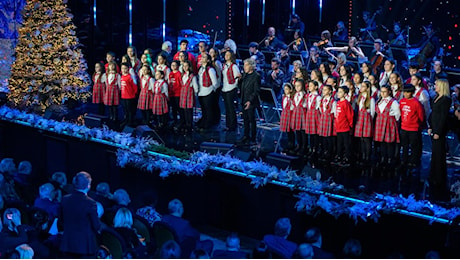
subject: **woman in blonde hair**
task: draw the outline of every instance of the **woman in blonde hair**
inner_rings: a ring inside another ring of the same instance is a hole
[[[448,130],[447,125],[448,116],[451,104],[449,85],[448,81],[445,79],[438,79],[435,83],[435,87],[436,95],[431,104],[432,112],[429,118],[429,122],[430,128],[428,129],[428,133],[431,137],[432,141],[432,154],[431,161],[430,184],[433,200],[448,200],[447,177],[446,154],[446,135]]]
[[[113,222],[115,230],[122,236],[127,245],[128,249],[135,249],[136,252],[142,252],[144,248],[143,242],[144,238],[142,238],[137,234],[136,230],[132,228],[133,222],[133,218],[132,214],[129,209],[125,208],[120,208],[116,213]]]

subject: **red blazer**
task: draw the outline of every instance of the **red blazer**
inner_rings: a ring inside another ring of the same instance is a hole
[[[344,100],[338,101],[336,105],[335,120],[335,124],[336,132],[338,133],[343,132],[347,132],[351,130],[353,126],[353,113],[354,115],[353,109],[351,104],[348,100]]]

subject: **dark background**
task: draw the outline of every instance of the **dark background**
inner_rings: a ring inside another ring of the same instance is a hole
[[[322,30],[334,31],[336,23],[340,20],[344,21],[347,28],[351,28],[351,35],[357,35],[362,25],[362,11],[367,10],[373,13],[381,6],[382,14],[375,17],[377,23],[382,25],[391,30],[394,21],[400,21],[403,28],[410,27],[410,43],[413,44],[419,41],[423,33],[421,26],[432,22],[441,39],[441,45],[447,54],[444,58],[444,63],[450,67],[456,67],[460,58],[459,47],[455,43],[460,42],[460,29],[458,25],[458,7],[455,0],[323,0],[322,23],[319,22],[319,0],[296,0],[296,12],[306,24],[306,36],[318,36]],[[264,37],[269,26],[274,26],[277,30],[277,34],[283,37],[284,31],[288,24],[291,11],[292,0],[265,0],[265,20],[262,24],[262,0],[250,0],[250,25],[246,27],[246,0],[167,0],[166,23],[166,38],[175,44],[173,49],[177,49],[177,37],[181,29],[191,29],[208,35],[212,42],[217,30],[219,42],[225,40],[228,35],[228,24],[231,23],[231,37],[240,45],[246,44],[252,41],[260,42]],[[69,0],[68,4],[75,16],[74,22],[79,27],[78,32],[89,35],[87,39],[80,38],[85,47],[90,69],[95,61],[105,59],[105,53],[109,50],[114,51],[119,56],[125,52],[128,41],[129,20],[128,11],[128,0],[97,0],[97,28],[93,26],[93,0]],[[163,0],[133,0],[133,44],[137,47],[139,54],[146,48],[159,50],[162,42],[161,27],[163,20]],[[378,29],[381,36],[385,41],[386,31],[381,25]],[[90,17],[88,24],[82,23],[85,14]]]

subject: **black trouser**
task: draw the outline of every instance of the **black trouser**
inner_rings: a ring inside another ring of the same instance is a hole
[[[167,125],[169,117],[169,115],[170,114],[166,113],[162,115],[155,115],[157,123],[157,126],[161,127],[165,127]]]
[[[327,154],[329,156],[333,154],[334,154],[334,145],[335,141],[333,136],[329,136],[325,137],[321,137],[322,142],[322,146],[323,154]]]
[[[152,110],[141,110],[142,116],[143,120],[142,118],[142,123],[147,125],[148,124],[150,123],[150,119],[152,114]]]
[[[121,99],[122,107],[123,105],[124,115],[124,122],[129,126],[133,126],[136,112],[136,107],[137,103],[136,102],[136,98],[132,98],[134,99]]]
[[[294,148],[295,140],[295,132],[292,130],[291,130],[287,132],[288,142],[288,149],[292,149]]]
[[[170,102],[172,116],[173,122],[176,123],[178,122],[177,116],[180,115],[180,110],[179,105],[180,97],[170,97],[169,104]]]
[[[432,139],[432,151],[431,162],[430,181],[432,188],[432,194],[434,197],[434,199],[441,200],[448,198],[447,181],[447,176],[446,153],[446,140],[445,136],[440,136],[438,140]]]
[[[180,123],[179,123],[181,127],[185,126],[185,129],[191,130],[193,125],[193,108],[181,108],[181,112]]]
[[[216,108],[212,106],[214,105],[215,95],[212,91],[209,95],[205,96],[199,96],[199,100],[201,108],[202,114],[202,116],[200,120],[200,127],[205,129],[210,127],[213,125],[213,121],[215,117]]]
[[[380,145],[380,150],[381,160],[383,161],[388,160],[386,161],[390,161],[394,160],[395,156],[395,144],[394,142],[392,143],[381,142]]]
[[[219,104],[221,93],[222,87],[219,87],[216,91],[212,93],[213,95],[213,108],[212,123],[213,125],[220,124],[221,118],[221,110]]]
[[[308,135],[309,143],[309,148],[310,148],[312,152],[313,150],[316,151],[318,150],[319,140],[319,136],[316,134],[310,134]]]
[[[361,137],[360,139],[360,143],[362,159],[367,160],[369,160],[371,153],[371,138],[369,137]]]
[[[416,165],[416,166],[420,164],[420,161],[422,153],[422,139],[421,132],[419,131],[409,131],[401,130],[401,144],[403,148],[403,152],[402,159],[404,164],[409,163]],[[411,149],[411,153],[409,157],[409,154],[409,145]]]
[[[115,105],[111,106],[107,106],[109,111],[109,119],[112,120],[116,121],[118,117],[118,105]]]
[[[255,110],[256,107],[254,105],[250,105],[248,109],[245,109],[243,103],[243,110],[244,130],[244,136],[248,138],[253,141],[257,140],[256,139],[256,135],[257,131],[256,127]]]
[[[350,131],[346,131],[348,132],[343,132],[337,133],[337,156],[339,157],[343,157],[341,156],[342,154],[344,158],[350,159],[351,153],[351,140]]]
[[[98,114],[101,115],[105,115],[105,107],[104,103],[98,103]]]
[[[306,138],[306,134],[304,130],[297,130],[296,133],[297,140],[299,151],[303,153],[305,150]]]
[[[222,97],[223,95],[225,109],[226,117],[226,127],[230,129],[235,129],[237,126],[237,120],[234,101],[235,101],[237,93],[237,89],[236,88],[228,92],[222,92]]]

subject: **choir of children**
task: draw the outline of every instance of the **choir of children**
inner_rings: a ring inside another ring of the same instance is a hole
[[[321,63],[318,70],[309,72],[294,60],[295,72],[283,86],[284,94],[281,102],[282,110],[280,121],[280,131],[288,134],[288,146],[282,151],[300,156],[315,158],[347,168],[355,157],[360,165],[368,165],[374,157],[380,165],[393,167],[399,159],[399,146],[403,147],[402,162],[414,167],[420,165],[421,149],[421,129],[428,127],[427,122],[430,112],[430,97],[424,86],[424,82],[420,74],[415,71],[411,72],[410,84],[403,85],[403,81],[399,73],[394,71],[395,62],[387,59],[384,64],[384,70],[377,78],[371,71],[371,65],[367,62],[363,63],[360,72],[352,72],[349,65],[344,64],[331,71],[328,63]],[[235,131],[237,124],[234,102],[236,98],[237,84],[241,74],[235,62],[235,54],[230,50],[225,52],[223,65],[218,59],[217,51],[213,50],[208,53],[205,45],[201,46],[199,59],[199,64],[195,64],[195,58],[187,49],[188,43],[184,40],[171,65],[167,63],[167,59],[163,53],[156,56],[157,65],[152,61],[151,50],[145,50],[139,61],[134,47],[128,47],[120,68],[115,62],[115,53],[107,52],[107,64],[96,63],[94,76],[93,103],[98,104],[99,113],[104,113],[106,105],[111,120],[118,120],[118,104],[122,104],[124,112],[124,124],[133,126],[136,110],[136,104],[142,115],[142,124],[151,124],[152,114],[158,127],[167,125],[171,110],[174,121],[175,130],[190,133],[193,128],[193,112],[197,98],[202,108],[202,116],[196,125],[200,128],[208,128],[219,123],[218,100],[222,93],[227,115],[226,130]]]

